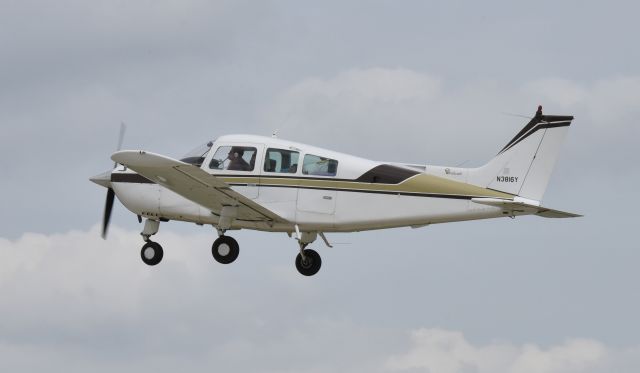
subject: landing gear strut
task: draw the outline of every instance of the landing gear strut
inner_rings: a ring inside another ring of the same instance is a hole
[[[161,245],[157,243],[150,240],[150,237],[158,232],[160,222],[156,220],[147,219],[144,226],[143,230],[141,234],[145,242],[141,250],[141,255],[142,261],[146,264],[150,266],[154,266],[160,263],[163,257],[163,250]]]
[[[239,246],[236,240],[231,237],[222,235],[217,239],[215,240],[212,246],[212,255],[216,261],[222,264],[229,264],[236,260],[239,254]]]
[[[222,264],[229,264],[235,261],[239,254],[239,246],[236,240],[231,237],[224,235],[227,230],[231,228],[232,224],[238,213],[238,206],[223,206],[220,212],[218,224],[214,226],[218,233],[219,237],[214,242],[212,246],[212,255],[216,261]]]
[[[299,228],[296,224],[295,229],[295,239],[297,240],[300,247],[300,253],[296,256],[295,265],[299,273],[305,276],[313,276],[320,270],[322,262],[319,254],[314,250],[305,248],[310,244],[313,243],[317,237],[317,232],[300,232]]]

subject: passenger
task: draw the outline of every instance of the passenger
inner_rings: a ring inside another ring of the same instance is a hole
[[[253,154],[249,163],[249,170],[253,170],[254,169],[256,160],[257,152],[253,152]]]
[[[249,171],[253,168],[241,157],[244,155],[244,149],[236,147],[232,147],[228,155],[230,162],[226,170]]]

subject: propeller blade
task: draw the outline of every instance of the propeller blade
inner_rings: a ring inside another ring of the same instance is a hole
[[[90,179],[91,181],[108,188],[104,212],[102,232],[102,238],[106,239],[109,224],[113,207],[115,197],[115,193],[111,186],[110,182],[111,178],[111,171],[108,171],[102,174],[97,175]],[[126,126],[124,122],[121,123],[118,140],[117,151],[121,150],[126,130]],[[117,161],[114,165],[114,170],[117,166]]]
[[[123,142],[126,130],[126,124],[123,122],[121,122],[121,126],[120,127],[118,143],[116,151],[120,151],[122,147]],[[115,169],[117,166],[117,162],[113,164]]]
[[[121,126],[120,127],[118,144],[117,149],[116,151],[120,151],[122,147],[124,137],[126,130],[126,124],[123,122],[121,122]]]
[[[104,213],[103,223],[102,238],[106,240],[107,231],[110,219],[114,201],[115,194],[113,189],[112,188],[108,188]]]

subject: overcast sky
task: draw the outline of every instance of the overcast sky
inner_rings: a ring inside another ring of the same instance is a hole
[[[109,371],[430,372],[636,372],[640,370],[640,253],[637,237],[638,140],[640,133],[640,50],[637,46],[639,5],[632,1],[445,2],[421,1],[314,2],[288,1],[0,1],[0,192],[0,369],[8,371]],[[110,168],[121,121],[129,126],[123,147],[179,156],[202,143],[226,133],[270,134],[277,129],[280,137],[379,160],[471,166],[487,162],[527,121],[509,114],[532,115],[539,103],[547,114],[575,115],[544,200],[549,207],[585,214],[584,218],[557,220],[527,217],[328,236],[338,244],[333,250],[314,243],[324,260],[319,275],[305,279],[293,267],[298,245],[285,235],[243,231],[232,234],[242,246],[239,260],[227,267],[214,262],[209,253],[215,230],[174,222],[162,224],[157,239],[165,247],[165,260],[153,269],[140,262],[141,241],[137,219],[117,201],[108,241],[98,235],[106,191],[87,179]]]

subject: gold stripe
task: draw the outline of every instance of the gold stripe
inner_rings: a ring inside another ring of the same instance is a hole
[[[418,174],[398,184],[386,184],[368,183],[326,179],[286,178],[231,176],[226,175],[220,178],[227,183],[237,183],[263,185],[277,185],[293,187],[295,186],[352,190],[378,191],[406,193],[415,193],[487,197],[510,198],[514,195],[493,190],[432,175],[424,174]]]

